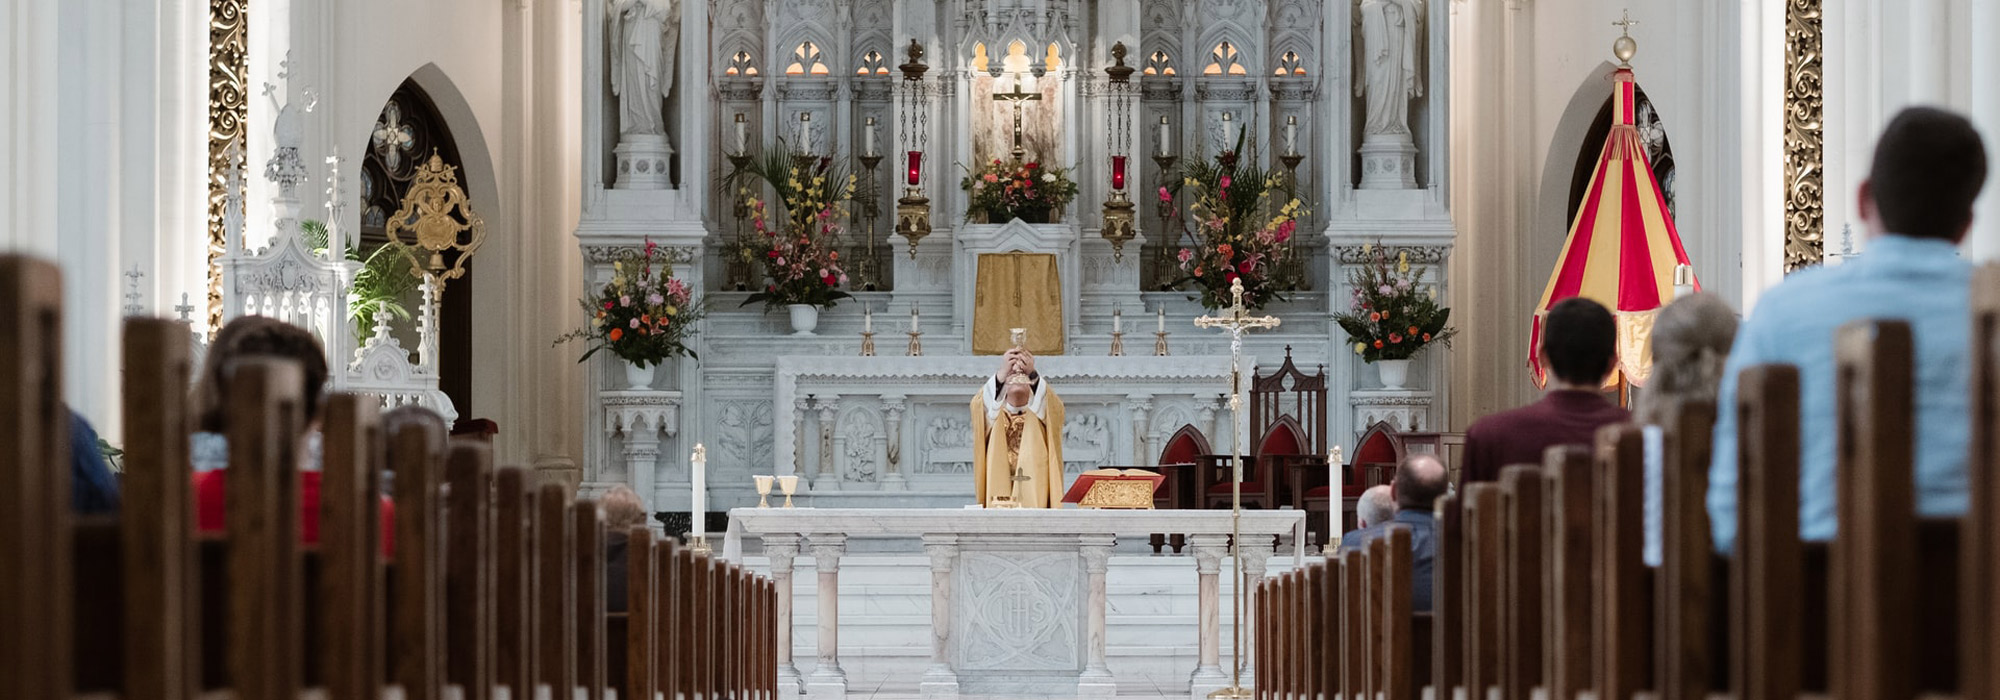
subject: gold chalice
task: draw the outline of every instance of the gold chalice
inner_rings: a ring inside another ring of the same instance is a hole
[[[770,494],[774,481],[774,477],[769,475],[753,475],[753,480],[760,498],[760,502],[758,506],[759,509],[769,508],[768,501],[768,495]]]
[[[776,477],[780,489],[785,498],[782,508],[790,509],[794,507],[792,498],[796,490],[798,480],[798,476],[794,475],[781,475]]]

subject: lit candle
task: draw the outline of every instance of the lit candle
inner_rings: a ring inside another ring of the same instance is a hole
[[[910,324],[910,333],[916,333],[920,332],[920,318],[917,304],[913,304],[911,309]]]
[[[743,153],[747,151],[748,130],[747,127],[747,118],[745,114],[740,112],[735,115],[734,122],[734,130],[736,149],[737,153]]]
[[[1171,154],[1170,143],[1170,129],[1168,117],[1161,115],[1157,129],[1157,151],[1159,155],[1164,156]]]
[[[908,150],[907,171],[907,184],[913,187],[919,185],[923,153],[919,150]]]
[[[863,136],[863,156],[871,156],[875,155],[875,142],[877,121],[876,117],[871,116],[866,118],[866,126]]]
[[[1113,190],[1121,190],[1125,189],[1127,156],[1121,155],[1112,156],[1112,175],[1111,186]]]
[[[864,307],[864,332],[872,333],[872,307]]]
[[[1287,123],[1285,129],[1286,142],[1287,148],[1286,155],[1296,154],[1297,116],[1287,116]]]
[[[1162,306],[1157,309],[1157,332],[1161,333],[1165,333],[1164,316],[1164,306]]]
[[[705,490],[706,451],[702,444],[697,443],[693,450],[691,461],[691,470],[692,492],[691,509],[692,531],[695,538],[705,537],[705,515],[706,511]]]
[[[1328,458],[1330,516],[1333,520],[1329,528],[1329,540],[1337,542],[1340,535],[1340,529],[1345,525],[1342,521],[1343,478],[1342,449],[1337,443],[1332,448]]]
[[[1113,332],[1122,332],[1122,310],[1118,305],[1114,304],[1113,323]]]

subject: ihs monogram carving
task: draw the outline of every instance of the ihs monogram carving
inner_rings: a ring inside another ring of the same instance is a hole
[[[969,613],[953,632],[962,640],[961,658],[952,660],[957,668],[967,670],[1005,669],[1076,670],[1082,666],[1076,617],[1060,613],[1077,609],[1083,569],[1075,553],[1007,554],[968,551],[961,554],[959,580],[962,599],[970,603]]]

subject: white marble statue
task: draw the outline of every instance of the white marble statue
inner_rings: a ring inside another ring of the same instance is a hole
[[[673,87],[679,30],[680,0],[611,0],[607,39],[616,42],[610,55],[611,89],[620,99],[619,122],[622,135],[665,135],[663,102]]]
[[[1358,27],[1355,91],[1356,97],[1365,97],[1364,134],[1369,135],[1409,135],[1409,107],[1411,99],[1423,96],[1421,69],[1423,27],[1426,0],[1356,0],[1355,22]]]

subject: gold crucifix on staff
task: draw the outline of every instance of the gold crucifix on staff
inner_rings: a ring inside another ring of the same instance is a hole
[[[1012,145],[1011,155],[1015,163],[1021,163],[1026,152],[1023,146],[1023,119],[1024,103],[1028,101],[1040,101],[1044,97],[1037,91],[1032,91],[1034,78],[1032,73],[1023,72],[1014,74],[1016,78],[1013,88],[1010,92],[996,93],[992,96],[994,100],[1011,102],[1013,106]]]
[[[1242,565],[1240,544],[1241,492],[1243,477],[1243,447],[1245,440],[1242,417],[1242,383],[1240,377],[1243,335],[1245,331],[1277,328],[1282,320],[1272,316],[1251,317],[1243,301],[1245,291],[1240,278],[1231,283],[1232,305],[1220,310],[1228,315],[1220,316],[1202,316],[1195,319],[1195,325],[1200,328],[1217,328],[1229,331],[1231,338],[1231,390],[1229,402],[1232,425],[1232,478],[1233,534],[1231,550],[1237,577],[1233,609],[1236,639],[1232,649],[1233,670],[1231,687],[1213,692],[1207,697],[1217,700],[1239,700],[1251,697],[1251,692],[1240,683],[1243,666],[1240,651],[1244,645],[1242,618],[1244,611],[1243,591],[1249,583]]]

